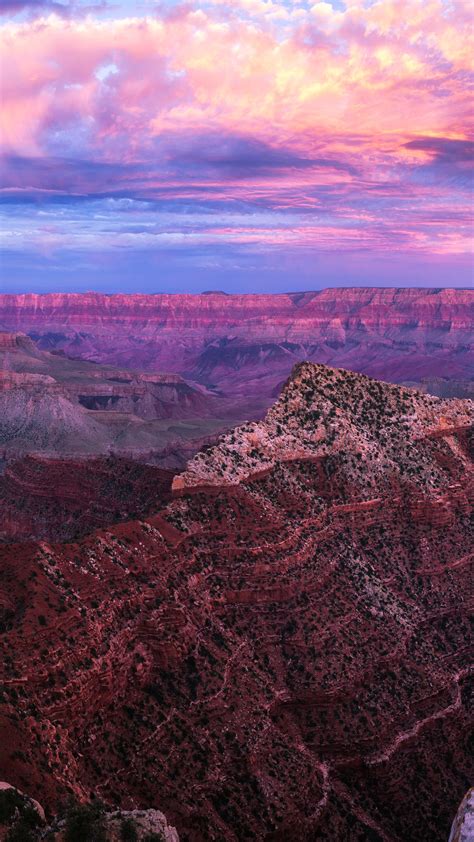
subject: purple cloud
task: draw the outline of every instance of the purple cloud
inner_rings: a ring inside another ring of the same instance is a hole
[[[355,174],[355,169],[346,162],[324,157],[310,157],[298,154],[291,150],[272,146],[258,139],[244,136],[223,134],[192,136],[167,138],[164,145],[170,161],[178,170],[217,173],[229,177],[239,178],[272,175],[277,171],[297,169],[310,169],[325,168]]]
[[[467,140],[463,140],[440,137],[426,137],[405,143],[406,148],[426,152],[432,156],[431,161],[415,168],[415,179],[426,183],[435,184],[449,183],[465,189],[472,189],[474,165],[474,142]]]

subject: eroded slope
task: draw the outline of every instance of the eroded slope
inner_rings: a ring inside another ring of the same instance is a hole
[[[160,806],[185,840],[383,840],[387,842],[445,842],[455,810],[472,777],[469,702],[472,679],[468,614],[472,597],[472,403],[446,402],[322,367],[300,366],[264,422],[239,430],[190,464],[175,501],[156,516],[102,530],[78,543],[13,545],[2,549],[3,697],[0,765],[10,771],[7,778],[52,808],[69,790],[86,800],[93,792],[122,808]]]
[[[176,374],[134,371],[99,365],[39,350],[29,337],[18,333],[0,333],[0,462],[35,453],[52,456],[71,456],[77,459],[85,456],[113,452],[140,460],[170,461],[168,449],[176,452],[175,464],[184,465],[187,457],[198,450],[201,441],[232,425],[228,416],[223,421],[215,396],[202,387],[188,382]]]
[[[0,476],[0,542],[37,539],[70,540],[92,531],[98,527],[144,515],[161,507],[170,499],[172,472],[156,467],[113,456],[80,460],[45,459],[37,456],[29,456],[8,465]]]

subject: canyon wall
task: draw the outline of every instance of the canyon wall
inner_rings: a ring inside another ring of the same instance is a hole
[[[68,355],[130,367],[190,373],[204,382],[226,384],[235,390],[250,373],[269,394],[281,378],[285,378],[296,361],[306,359],[358,370],[391,381],[416,381],[428,376],[467,378],[474,377],[473,349],[474,293],[468,290],[442,289],[414,289],[347,288],[274,295],[228,295],[221,293],[194,295],[173,295],[33,294],[0,296],[0,329],[30,333],[44,348],[64,349]]]
[[[173,473],[161,468],[114,456],[84,459],[46,459],[40,456],[30,455],[8,464],[0,477],[0,542],[39,539],[65,540],[85,534],[100,526],[148,514],[164,505],[170,497]]]
[[[151,458],[156,462],[162,452],[167,464],[183,465],[187,454],[195,453],[201,443],[216,431],[232,426],[228,417],[220,415],[221,405],[214,394],[202,386],[188,382],[175,373],[146,372],[101,365],[87,361],[69,359],[61,352],[52,353],[39,349],[26,334],[0,333],[0,463],[31,453],[53,456],[71,454],[76,458],[92,454],[120,453],[141,460]],[[170,457],[170,447],[176,455],[174,463]]]
[[[473,678],[469,613],[472,608],[473,404],[469,401],[444,401],[349,373],[307,364],[296,368],[277,403],[262,422],[242,426],[190,462],[170,504],[137,520],[100,529],[79,541],[61,544],[44,541],[1,547],[0,613],[2,646],[0,774],[53,810],[69,793],[88,801],[92,793],[125,810],[160,806],[186,842],[350,840],[382,842],[446,842],[454,815],[474,773],[469,740]]]

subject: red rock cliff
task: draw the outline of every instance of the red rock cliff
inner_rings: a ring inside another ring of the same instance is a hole
[[[446,402],[349,373],[309,365],[299,366],[265,421],[239,429],[189,464],[179,496],[157,515],[100,530],[76,543],[11,545],[1,549],[1,610],[2,684],[0,773],[51,809],[70,792],[86,800],[92,792],[125,809],[160,805],[184,841],[199,842],[372,840],[376,842],[444,842],[473,770],[469,740],[472,649],[468,622],[472,599],[472,402]],[[264,434],[271,427],[280,440],[276,451]]]
[[[218,293],[195,295],[171,295],[33,294],[0,296],[0,329],[21,330],[38,337],[45,347],[65,348],[68,353],[103,362],[193,372],[214,383],[236,369],[236,353],[241,370],[267,365],[276,371],[288,372],[295,359],[305,358],[364,371],[388,379],[416,379],[421,376],[464,376],[473,370],[472,352],[474,315],[474,293],[470,290],[347,288],[297,294],[261,295],[229,295]]]

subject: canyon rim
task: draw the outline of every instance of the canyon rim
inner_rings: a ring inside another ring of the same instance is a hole
[[[473,842],[474,315],[472,86],[473,14],[467,0],[3,0],[0,17],[0,842]]]

